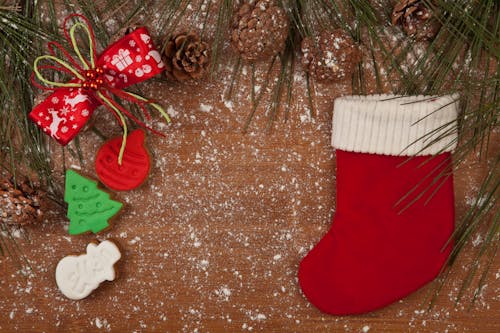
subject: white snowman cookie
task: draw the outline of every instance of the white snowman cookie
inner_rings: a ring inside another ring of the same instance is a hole
[[[85,298],[105,280],[110,281],[114,280],[116,276],[114,265],[121,257],[121,253],[116,244],[109,240],[106,240],[98,244],[93,243],[87,244],[86,254],[80,255],[70,255],[60,260],[56,268],[56,281],[59,288],[64,295],[69,298],[75,300],[79,300]]]

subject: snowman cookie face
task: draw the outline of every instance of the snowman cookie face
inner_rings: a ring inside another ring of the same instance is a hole
[[[97,244],[93,243],[87,244],[87,253],[79,256],[71,255],[61,259],[56,268],[56,281],[59,288],[64,295],[69,298],[75,300],[79,300],[85,298],[103,282],[115,280],[116,275],[114,265],[122,256],[116,244],[109,240]]]

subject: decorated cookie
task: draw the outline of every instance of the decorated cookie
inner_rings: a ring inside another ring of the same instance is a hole
[[[130,134],[127,140],[121,166],[118,162],[118,156],[122,140],[122,136],[111,139],[102,145],[97,154],[95,164],[96,172],[101,182],[111,189],[119,191],[131,190],[141,185],[146,179],[149,173],[150,167],[150,157],[148,152],[144,146],[145,134],[143,130],[137,129]]]
[[[57,266],[55,275],[58,287],[65,296],[73,300],[79,300],[86,297],[104,281],[113,281],[116,277],[116,273],[114,265],[121,257],[120,251],[116,244],[108,239],[98,244],[94,243],[87,244],[86,254],[67,256],[60,260]]]
[[[73,170],[67,170],[66,175],[66,181],[64,201],[68,203],[68,211],[67,216],[70,221],[69,230],[69,234],[75,235],[91,231],[95,233],[99,232],[109,227],[109,219],[113,217],[122,207],[122,203],[110,199],[109,194],[99,189],[95,182],[80,175]]]

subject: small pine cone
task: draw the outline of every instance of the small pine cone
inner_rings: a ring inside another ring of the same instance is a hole
[[[180,81],[184,81],[188,79],[198,79],[204,76],[210,63],[210,53],[208,43],[201,41],[200,37],[194,33],[180,33],[170,39],[167,43],[164,52],[163,58],[166,68],[165,74],[168,78]]]
[[[424,1],[418,0],[401,0],[394,6],[391,21],[393,25],[401,25],[407,35],[414,37],[418,40],[430,40],[434,38],[440,29],[440,25],[434,17],[432,10],[425,5]]]
[[[361,60],[361,52],[352,39],[345,31],[339,29],[332,31],[322,31],[317,37],[307,37],[302,40],[301,45],[301,50],[303,54],[302,62],[305,68],[314,79],[321,81],[328,81],[333,82],[342,80],[351,75],[354,71],[355,67]]]
[[[26,181],[24,181],[14,186],[13,178],[8,180],[6,179],[0,181],[0,222],[10,225],[23,225],[41,221],[43,217],[43,213],[41,209],[41,201],[44,195],[42,191],[34,188]]]
[[[231,41],[234,48],[238,51],[242,58],[248,61],[266,60],[283,51],[285,47],[286,40],[288,36],[289,21],[284,9],[278,6],[275,0],[260,0],[255,2],[253,1],[246,1],[239,9],[234,17]]]

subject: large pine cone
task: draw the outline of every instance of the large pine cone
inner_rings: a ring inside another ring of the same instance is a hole
[[[210,63],[210,52],[208,44],[200,40],[199,36],[193,33],[181,33],[171,38],[167,43],[164,52],[164,60],[166,68],[165,72],[168,78],[180,81],[184,81],[191,78],[194,79],[198,79],[204,76]]]
[[[262,0],[258,1],[246,1],[239,9],[234,18],[232,35],[231,39],[233,47],[239,52],[242,58],[249,61],[266,60],[283,51],[285,47],[286,40],[288,36],[289,22],[288,18],[283,8],[279,7],[274,0]]]
[[[24,181],[18,184],[17,189],[14,185],[13,178],[9,179],[0,180],[0,222],[10,225],[23,225],[39,221],[43,218],[43,214],[40,205],[41,200],[43,196],[42,192],[31,187],[27,181]]]
[[[346,32],[341,29],[331,31],[324,31],[314,38],[308,37],[302,39],[301,48],[303,55],[302,62],[305,68],[314,79],[321,81],[340,81],[351,75],[354,71],[356,66],[361,60],[361,52],[352,39]]]
[[[424,1],[420,0],[401,0],[394,6],[392,14],[392,25],[401,25],[407,35],[414,37],[418,40],[429,40],[435,37],[440,28],[440,25],[434,17],[432,10],[425,5]]]

